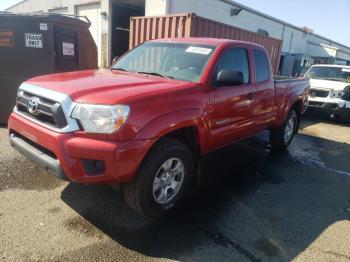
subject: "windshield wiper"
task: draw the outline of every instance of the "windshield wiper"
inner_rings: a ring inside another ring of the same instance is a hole
[[[159,76],[164,78],[173,79],[173,77],[171,76],[163,75],[159,73],[155,72],[149,72],[139,71],[136,73],[145,74]]]

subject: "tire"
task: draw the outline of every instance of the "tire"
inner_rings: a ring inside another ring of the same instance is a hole
[[[297,130],[298,120],[297,114],[296,114],[295,110],[291,110],[288,114],[287,118],[281,126],[277,128],[270,130],[270,141],[271,147],[273,151],[285,151],[288,147],[292,141]]]
[[[337,119],[342,123],[348,125],[350,124],[350,114],[347,115],[337,116]]]
[[[122,188],[125,200],[129,207],[139,214],[149,219],[154,220],[160,217],[165,213],[173,210],[184,197],[193,177],[193,158],[191,153],[185,144],[177,140],[169,138],[163,138],[154,146],[143,161],[135,178],[129,183],[123,185]],[[164,200],[164,194],[166,195],[168,199]],[[177,172],[179,172],[178,175],[171,175]],[[183,170],[182,176],[180,174],[182,169]],[[175,165],[177,169],[173,168]],[[169,180],[171,184],[169,186]],[[155,189],[159,186],[159,189]],[[183,168],[181,169],[181,164]]]

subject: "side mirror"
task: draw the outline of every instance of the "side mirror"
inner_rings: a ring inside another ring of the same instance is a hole
[[[242,72],[240,71],[233,70],[229,69],[224,69],[220,71],[219,71],[216,77],[216,84],[219,86],[236,86],[244,84],[244,77]]]
[[[119,58],[119,56],[115,56],[117,57],[114,57],[112,61],[112,66]]]

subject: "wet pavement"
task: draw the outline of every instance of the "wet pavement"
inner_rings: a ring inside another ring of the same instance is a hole
[[[202,190],[193,192],[186,203],[172,214],[155,223],[145,221],[127,208],[119,193],[106,186],[89,186],[64,182],[36,167],[11,149],[7,140],[7,129],[0,129],[0,259],[6,261],[157,261],[168,260],[191,261],[288,261],[294,259],[298,261],[350,261],[350,161],[350,127],[311,117],[303,119],[301,133],[297,135],[288,152],[281,154],[270,154],[266,133],[208,155],[204,160]]]

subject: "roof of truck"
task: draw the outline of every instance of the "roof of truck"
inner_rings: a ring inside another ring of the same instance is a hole
[[[234,40],[230,39],[213,38],[201,37],[185,37],[183,38],[168,38],[151,40],[151,41],[156,42],[165,42],[186,43],[206,45],[218,46],[224,44],[230,44],[235,43],[239,44],[239,43],[252,46],[263,48],[261,45],[255,43],[243,41]]]

